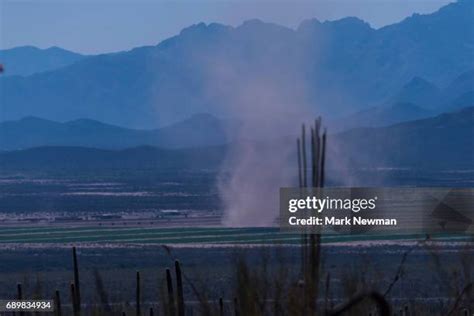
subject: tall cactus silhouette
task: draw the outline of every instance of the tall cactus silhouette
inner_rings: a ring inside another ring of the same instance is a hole
[[[326,130],[321,134],[321,118],[319,117],[314,121],[314,126],[310,128],[309,146],[310,152],[310,170],[307,169],[306,138],[306,128],[303,123],[301,130],[301,138],[297,139],[298,179],[298,183],[301,188],[308,188],[308,177],[311,181],[312,188],[319,188],[324,186],[326,150]],[[310,235],[306,230],[301,235],[301,273],[305,290],[303,293],[304,296],[302,310],[303,314],[315,315],[317,310],[317,301],[319,293],[320,266],[321,264],[321,234],[313,232]]]
[[[176,314],[175,302],[173,288],[172,279],[170,269],[166,269],[166,279],[168,295],[168,301],[169,315],[171,316],[175,316]]]
[[[141,305],[140,307],[141,298],[140,287],[141,289],[140,282],[140,273],[138,270],[136,273],[136,316],[140,316],[141,314]]]
[[[22,300],[23,298],[22,284],[20,283],[18,283],[17,286],[17,298],[18,300]],[[24,315],[24,312],[19,312],[19,315],[22,316]]]
[[[71,303],[73,311],[73,315],[75,316],[79,316],[80,314],[78,307],[76,290],[75,287],[74,283],[71,283],[70,285]]]
[[[224,316],[224,308],[223,299],[221,298],[219,298],[219,314],[220,316]]]
[[[185,308],[184,299],[183,289],[182,274],[180,264],[178,260],[176,260],[175,263],[176,280],[177,284],[177,306],[178,316],[184,316],[185,312]]]
[[[73,260],[74,278],[75,298],[77,309],[80,313],[81,303],[80,288],[79,273],[77,255],[76,247],[73,247]]]
[[[54,304],[55,302],[54,315],[57,316],[62,316],[61,303],[60,297],[60,293],[59,290],[57,290],[55,291],[55,295]]]

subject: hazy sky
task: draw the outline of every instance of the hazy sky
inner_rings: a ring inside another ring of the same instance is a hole
[[[275,0],[176,0],[170,1],[154,0],[0,0],[0,48],[8,48],[23,45],[32,45],[44,48],[56,46],[83,53],[96,53],[125,50],[138,46],[153,45],[168,37],[178,34],[182,28],[200,22],[218,22],[235,26],[248,19],[258,18],[268,22],[273,22],[295,28],[302,20],[315,17],[321,20],[332,20],[347,16],[356,16],[365,20],[376,28],[399,21],[414,13],[429,13],[454,0]]]

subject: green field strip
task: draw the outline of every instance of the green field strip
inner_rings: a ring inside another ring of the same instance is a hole
[[[240,235],[223,236],[225,238],[218,238],[222,236],[208,236],[195,237],[191,236],[187,237],[170,239],[155,239],[151,238],[143,239],[130,239],[120,240],[120,242],[126,244],[126,243],[151,244],[155,243],[162,244],[217,244],[218,242],[223,243],[228,243],[240,241],[244,242],[247,240],[251,240],[256,238],[256,234],[251,234],[251,235],[243,237]],[[263,240],[267,239],[270,240],[275,238],[275,234],[262,233],[259,240]],[[269,237],[263,238],[261,237],[265,235]]]
[[[222,233],[240,231],[244,232],[253,231],[260,232],[263,230],[258,230],[254,228],[200,228],[178,229],[156,228],[98,228],[94,229],[72,230],[53,231],[28,233],[16,233],[0,234],[0,241],[4,238],[9,239],[9,237],[26,237],[40,238],[52,236],[53,237],[67,237],[72,234],[76,236],[86,235],[92,233],[96,235],[115,234],[115,233],[124,234],[137,232],[142,233],[153,232],[158,234],[169,235],[174,234],[178,235],[184,233],[218,232],[224,232]]]
[[[173,238],[155,238],[151,237],[143,238],[132,238],[115,240],[116,242],[129,243],[154,242],[164,243],[168,242],[173,243],[202,242],[209,242],[214,243],[222,241],[231,240],[246,240],[249,238],[254,238],[257,236],[265,236],[272,237],[276,235],[281,235],[278,233],[267,233],[263,232],[261,233],[235,234],[225,235],[216,235],[188,236],[184,236]]]
[[[32,233],[28,230],[27,234],[22,228],[17,230],[9,229],[9,231],[0,233],[0,243],[6,244],[11,243],[66,243],[70,242],[131,244],[135,243],[154,244],[197,244],[274,244],[278,243],[293,244],[301,243],[301,235],[294,233],[280,232],[278,228],[260,228],[256,227],[242,228],[235,228],[215,227],[211,228],[187,227],[181,228],[177,227],[167,228],[157,227],[153,228],[121,227],[76,227],[72,229],[67,227],[55,228],[46,227]],[[363,241],[375,241],[408,240],[419,241],[425,239],[426,235],[419,234],[403,235],[341,235],[336,234],[322,236],[322,243],[333,243]],[[465,241],[472,240],[473,235],[459,235],[455,236],[445,235],[435,235],[430,238],[439,241]]]
[[[300,244],[301,242],[301,236],[297,235],[299,236],[291,235],[293,236],[283,237],[279,237],[260,239],[262,238],[256,239],[241,240],[233,241],[221,241],[214,243],[217,244],[227,244],[240,245],[247,244],[245,245],[266,244]]]
[[[14,227],[0,228],[0,235],[15,233],[19,232],[27,234],[28,233],[54,232],[61,231],[76,231],[99,230],[140,230],[145,228],[131,225],[129,226],[115,225],[117,226],[97,226],[72,226],[50,227],[46,226],[42,227]],[[184,229],[197,229],[195,230],[204,229],[222,229],[222,227],[172,227],[168,228],[164,227],[151,227],[157,229],[161,229],[171,231],[181,231]]]
[[[393,241],[399,240],[408,241],[421,241],[425,239],[427,235],[418,234],[414,235],[392,235],[388,236],[376,235],[330,235],[322,236],[321,243],[327,243],[355,242],[358,241]],[[215,244],[258,244],[279,243],[284,242],[284,244],[297,244],[301,243],[301,236],[297,234],[287,234],[285,237],[280,234],[273,238],[260,238],[240,240],[231,242],[225,241],[219,241]],[[431,238],[432,240],[441,241],[466,241],[471,240],[472,236],[454,236],[438,235]]]
[[[126,235],[104,236],[86,236],[78,237],[72,236],[61,238],[45,238],[41,240],[35,240],[33,241],[26,239],[11,240],[6,243],[52,243],[75,242],[99,242],[128,243],[146,241],[150,241],[162,243],[170,242],[171,243],[179,243],[183,241],[185,242],[189,240],[198,240],[215,241],[231,237],[234,239],[237,238],[243,239],[243,234],[220,234],[214,235],[207,233],[200,235],[193,235],[159,236],[154,236],[151,234],[144,234],[141,238],[136,235]],[[274,233],[249,233],[248,236],[269,235]]]
[[[247,235],[266,234],[273,234],[278,232],[262,232],[261,230],[257,231],[254,229],[227,229],[213,230],[208,229],[197,231],[183,230],[179,232],[169,232],[161,230],[150,230],[145,232],[141,229],[139,232],[125,233],[116,231],[112,232],[108,232],[101,234],[88,234],[82,235],[66,234],[60,235],[39,237],[37,236],[27,236],[28,238],[20,238],[16,238],[4,239],[0,238],[0,243],[15,243],[30,242],[34,243],[45,242],[61,242],[84,241],[115,241],[139,239],[141,240],[152,238],[156,240],[169,239],[180,239],[192,237],[209,236],[216,238],[228,235],[241,236],[247,234]],[[142,236],[142,238],[137,238],[138,236]]]
[[[25,232],[23,233],[38,232],[51,231],[51,232],[55,231],[70,230],[78,230],[96,228],[100,228],[100,226],[94,227],[89,226],[89,227],[72,226],[70,227],[51,227],[46,226],[42,227],[1,227],[0,230],[0,235],[4,234],[8,234],[12,232]]]
[[[222,228],[231,229],[255,229],[258,227],[245,227],[241,228],[237,227],[229,227],[217,226],[213,227],[187,226],[182,227],[176,226],[169,227],[163,226],[155,226],[151,225],[145,226],[137,226],[132,224],[128,225],[117,224],[115,225],[72,225],[58,226],[54,225],[48,226],[14,226],[0,227],[0,235],[4,233],[19,232],[31,232],[52,231],[75,230],[102,229],[136,229],[151,228],[167,230],[200,229],[224,229]],[[269,227],[267,229],[273,229],[275,228]],[[161,223],[162,224],[166,222]]]
[[[166,231],[190,231],[213,230],[252,230],[259,231],[263,230],[274,231],[279,231],[279,228],[275,227],[225,227],[221,226],[213,227],[195,227],[191,226],[183,227],[159,227],[147,226],[143,227],[131,226],[124,226],[118,225],[116,226],[75,226],[69,227],[65,226],[59,227],[38,227],[34,228],[30,227],[16,227],[0,228],[0,236],[14,233],[15,235],[19,232],[25,234],[47,232],[45,233],[67,231],[75,232],[86,231],[106,231],[110,230],[121,231],[151,229]]]

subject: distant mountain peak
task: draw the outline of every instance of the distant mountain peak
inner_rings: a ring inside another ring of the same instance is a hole
[[[397,123],[413,120],[429,117],[432,113],[429,111],[421,107],[410,102],[395,102],[387,106],[382,106],[374,107],[360,111],[349,117],[345,118],[345,122],[350,122],[350,124],[346,124],[346,127],[355,127],[359,126],[372,127],[386,126]]]
[[[26,116],[22,118],[17,121],[30,121],[45,120],[45,119],[40,118],[36,116]]]
[[[199,22],[201,23],[194,24],[181,30],[180,34],[178,35],[183,36],[192,36],[196,34],[204,34],[208,32],[213,33],[220,32],[224,32],[229,30],[233,28],[231,26],[227,26],[219,23],[213,23],[207,24],[203,22]]]
[[[298,26],[297,30],[302,32],[320,29],[320,28],[324,28],[333,29],[331,28],[340,29],[348,29],[346,30],[355,29],[361,29],[367,31],[375,31],[370,25],[370,24],[363,20],[357,17],[346,17],[336,20],[327,20],[322,22],[315,18],[305,20]]]
[[[252,19],[244,21],[240,26],[238,26],[235,31],[239,31],[244,33],[255,32],[281,32],[291,33],[295,32],[291,29],[287,27],[277,24],[263,21],[259,19]]]
[[[6,70],[4,75],[9,76],[15,75],[26,76],[47,71],[55,70],[62,67],[70,65],[83,58],[86,56],[54,46],[44,49],[33,46],[20,46],[3,50],[0,50],[0,59]]]
[[[390,99],[389,103],[414,103],[421,106],[425,108],[432,108],[438,105],[440,94],[440,89],[435,85],[423,78],[418,76],[415,76],[407,83],[403,86],[395,96]]]
[[[56,124],[57,122],[50,120],[42,118],[35,116],[26,116],[16,121],[7,121],[5,122],[14,123],[16,122],[21,123],[25,123],[29,124],[34,123],[52,123]]]
[[[474,91],[474,69],[464,72],[455,78],[446,88],[444,92],[449,99],[453,100],[456,104],[456,106],[460,106],[463,102],[467,102],[466,106],[471,105],[472,95]]]
[[[357,17],[351,16],[350,17],[346,17],[336,20],[330,21],[326,21],[322,24],[337,26],[350,27],[348,26],[357,27],[362,27],[368,29],[372,29],[372,28],[369,23]]]
[[[80,119],[76,119],[65,122],[65,124],[72,125],[81,125],[85,124],[96,125],[108,125],[97,120],[85,118],[78,118]]]
[[[432,13],[424,14],[415,13],[408,17],[402,20],[401,22],[383,27],[384,28],[388,29],[398,25],[403,24],[410,27],[417,26],[423,26],[425,27],[433,22],[438,23],[443,20],[447,21],[452,19],[458,23],[467,19],[473,20],[472,19],[474,12],[474,1],[470,0],[458,0],[458,1],[450,3],[440,8],[436,11]]]
[[[441,7],[438,11],[439,12],[457,10],[474,10],[474,1],[470,0],[458,0],[456,1],[451,3],[445,6]]]
[[[180,34],[184,35],[184,34],[207,29],[207,25],[203,22],[199,22],[201,23],[197,23],[184,28],[181,30]]]
[[[50,52],[54,52],[59,53],[57,52],[64,53],[70,53],[79,55],[83,55],[72,51],[70,51],[65,49],[57,46],[52,46],[45,49],[43,50],[46,51]]]
[[[302,21],[299,25],[297,29],[298,31],[302,31],[310,29],[315,27],[319,27],[322,23],[316,18],[310,18],[312,19],[307,19]]]
[[[0,54],[7,52],[23,53],[27,52],[31,53],[48,52],[59,52],[69,54],[77,55],[81,56],[83,54],[81,54],[71,51],[65,49],[57,46],[53,46],[46,48],[41,48],[31,45],[26,45],[22,46],[18,46],[10,48],[4,49],[0,49]]]
[[[260,19],[254,18],[253,19],[249,19],[244,21],[241,26],[244,27],[260,26],[265,24],[267,24]]]

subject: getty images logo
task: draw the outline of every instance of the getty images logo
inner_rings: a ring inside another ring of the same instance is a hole
[[[288,209],[290,213],[295,213],[301,210],[312,210],[320,213],[326,210],[349,210],[355,213],[357,213],[363,210],[374,210],[376,207],[377,195],[370,199],[358,198],[348,199],[324,197],[326,198],[319,198],[315,196],[307,196],[306,198],[296,199],[289,199]]]

